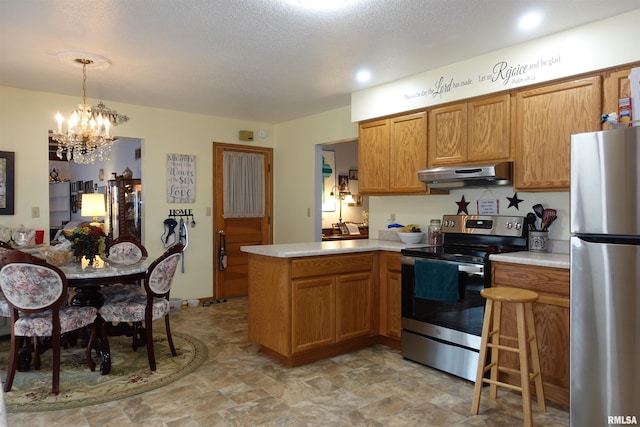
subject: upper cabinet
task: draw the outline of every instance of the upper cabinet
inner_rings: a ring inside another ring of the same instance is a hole
[[[391,193],[406,194],[426,193],[426,186],[417,179],[417,171],[426,167],[427,161],[427,132],[426,111],[389,118],[361,123],[359,127],[358,155],[359,169],[359,192],[363,194],[387,194]]]
[[[429,113],[429,140],[428,144],[429,162],[430,167],[450,165],[476,164],[497,161],[511,160],[511,119],[510,94],[492,96],[432,109]]]
[[[604,79],[603,84],[604,88],[603,97],[603,107],[602,114],[608,114],[614,112],[618,113],[618,98],[631,96],[631,92],[629,76],[632,67],[628,67],[622,69],[614,70],[604,73]],[[640,108],[640,106],[631,105],[633,109]],[[634,111],[634,116],[640,114]]]
[[[600,75],[587,78],[548,85],[520,91],[516,95],[516,140],[514,189],[524,191],[568,191],[570,184],[570,138],[571,134],[601,130],[600,118],[602,109],[602,80]]]

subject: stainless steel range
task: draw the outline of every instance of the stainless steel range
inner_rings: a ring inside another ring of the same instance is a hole
[[[407,248],[402,250],[402,313],[401,354],[406,358],[475,382],[485,301],[480,295],[480,291],[491,284],[489,254],[527,250],[527,229],[525,216],[474,216],[444,215],[442,223],[443,245]],[[453,298],[446,300],[425,295],[423,289],[434,290],[437,296],[440,286],[454,286]],[[415,273],[425,271],[437,272],[426,276]]]

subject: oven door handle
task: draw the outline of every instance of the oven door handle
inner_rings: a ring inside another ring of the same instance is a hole
[[[441,260],[435,260],[416,257],[400,256],[400,263],[406,265],[414,265],[416,260],[426,260],[432,262],[441,262],[446,263],[453,264],[457,265],[459,272],[463,272],[472,275],[476,275],[484,278],[484,265],[476,264],[470,264],[451,261]]]

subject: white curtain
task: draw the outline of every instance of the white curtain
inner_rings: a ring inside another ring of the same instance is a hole
[[[265,205],[264,184],[264,154],[259,154],[224,151],[223,156],[223,218],[237,218],[260,217],[264,216]]]

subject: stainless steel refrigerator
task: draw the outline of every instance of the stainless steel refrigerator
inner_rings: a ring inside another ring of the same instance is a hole
[[[640,128],[634,127],[572,135],[571,140],[571,286],[570,393],[570,423],[572,427],[590,427],[640,423]]]

